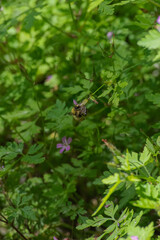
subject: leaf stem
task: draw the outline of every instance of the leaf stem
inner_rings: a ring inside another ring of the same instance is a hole
[[[25,240],[27,240],[27,238],[21,233],[17,227],[15,227],[13,223],[11,224],[10,224],[15,231]]]
[[[160,4],[152,0],[148,0],[148,1],[158,7],[160,7]]]
[[[41,107],[38,100],[37,94],[35,88],[34,82],[33,81],[29,75],[25,67],[21,64],[19,64],[19,68],[21,72],[26,79],[27,80],[32,84],[33,91],[34,97],[36,101],[39,111],[40,116],[42,120],[42,131],[44,139],[45,144],[46,146],[46,139],[45,132],[44,128],[45,130],[45,125],[43,116]]]
[[[54,28],[63,34],[67,35],[69,35],[65,32],[60,28],[51,23],[47,18],[42,15],[41,14],[41,18],[46,22],[52,27]]]
[[[67,0],[69,7],[69,8],[73,22],[75,26],[76,29],[76,21],[74,17],[72,8],[71,7],[70,0]]]
[[[0,212],[0,216],[5,220],[0,219],[0,221],[5,223],[6,224],[11,226],[21,237],[22,238],[25,240],[27,240],[27,239],[20,231],[17,227],[15,227],[13,223],[9,223],[5,216],[1,213]]]
[[[15,126],[14,129],[17,134],[24,142],[24,143],[28,143],[26,141],[21,134],[21,133],[18,132]]]
[[[91,94],[92,96],[97,92],[104,86],[107,84],[102,84],[95,92]]]

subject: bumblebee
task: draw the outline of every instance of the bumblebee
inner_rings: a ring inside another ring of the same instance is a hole
[[[87,99],[86,99],[81,102],[83,103],[78,104],[74,99],[73,102],[75,106],[72,108],[71,113],[74,117],[76,120],[83,120],[84,118],[87,114],[87,110],[86,106],[85,106],[88,101]]]

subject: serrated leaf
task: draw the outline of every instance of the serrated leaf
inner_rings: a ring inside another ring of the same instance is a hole
[[[160,137],[159,135],[156,142],[159,147],[160,147]]]
[[[33,210],[33,207],[31,206],[26,206],[23,208],[21,208],[23,215],[23,217],[28,219],[31,220],[36,220],[36,218],[35,214]]]
[[[16,142],[11,143],[9,142],[7,146],[3,147],[0,147],[0,158],[2,158],[6,160],[11,160],[17,157],[18,154],[22,154],[23,148],[24,147],[23,143],[22,143],[17,144]]]
[[[26,155],[23,156],[21,160],[30,164],[37,164],[41,163],[46,159],[43,156],[43,152],[38,153],[38,152],[43,146],[43,144],[35,144],[31,146],[28,151]]]
[[[73,87],[64,88],[64,90],[70,94],[76,94],[84,90],[83,89],[81,86],[77,85],[76,85]]]
[[[154,93],[156,94],[148,94],[146,95],[146,99],[159,107],[160,107],[160,94],[158,93]]]
[[[20,126],[16,128],[17,132],[20,133],[21,136],[27,141],[31,140],[34,135],[39,133],[41,128],[40,127],[36,125],[36,121],[31,121],[33,122],[28,122],[24,123]],[[17,134],[16,133],[16,137],[20,138],[21,137]]]
[[[24,158],[23,156],[21,160],[30,164],[38,164],[44,162],[45,158],[43,157],[43,153],[38,153],[38,154],[31,156],[33,155],[25,155]]]
[[[151,240],[154,233],[154,227],[152,221],[148,226],[144,228],[145,227],[141,227],[137,226],[135,227],[131,225],[128,226],[127,232],[130,237],[133,236],[137,236],[139,240]]]
[[[153,144],[152,143],[148,138],[146,141],[146,146],[150,152],[154,154],[155,153],[155,149]]]
[[[108,220],[110,219],[106,218],[105,218],[101,215],[100,215],[95,218],[93,219],[95,220],[89,220],[91,219],[85,220],[87,221],[83,224],[76,227],[78,230],[82,230],[91,226],[98,227],[100,226]]]
[[[92,10],[102,3],[104,0],[93,0],[90,4],[88,10],[88,12],[92,11]]]
[[[31,155],[36,153],[45,145],[42,143],[40,144],[36,144],[32,145],[29,149],[28,154],[32,154]]]
[[[38,14],[34,9],[32,10],[28,13],[27,14],[23,21],[24,27],[25,30],[28,31],[30,30],[33,25],[35,21],[35,16],[39,15]]]
[[[141,46],[145,47],[149,49],[155,49],[160,48],[160,32],[154,29],[152,30],[150,30],[148,34],[138,42],[138,45]]]
[[[106,178],[101,181],[105,184],[112,184],[118,181],[119,179],[119,174],[115,173],[112,177],[112,175],[107,178]]]
[[[47,121],[50,121],[47,123],[47,127],[51,128],[53,132],[53,129],[58,130],[70,129],[72,126],[72,116],[67,115],[68,112],[69,114],[69,109],[64,105],[66,105],[65,103],[60,101],[61,100],[57,100],[55,105],[47,111],[46,118]]]
[[[150,158],[151,154],[146,146],[145,148],[144,146],[144,149],[142,153],[140,155],[140,160],[144,165]]]
[[[106,2],[102,2],[99,7],[99,11],[101,15],[102,14],[106,16],[109,15],[113,15],[114,11],[114,9],[113,5],[108,5],[108,3]]]
[[[111,86],[109,89],[103,91],[103,93],[98,96],[98,98],[107,96],[113,89]]]

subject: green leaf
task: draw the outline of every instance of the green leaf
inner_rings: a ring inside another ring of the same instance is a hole
[[[46,159],[43,156],[43,152],[38,153],[38,152],[43,146],[43,144],[35,144],[33,145],[29,148],[28,153],[24,156],[23,156],[21,160],[30,164],[37,164],[41,163]],[[34,154],[36,155],[33,155]]]
[[[92,10],[102,3],[104,0],[93,0],[90,4],[88,10],[88,12],[92,11]]]
[[[120,180],[118,180],[117,183],[116,183],[109,189],[108,193],[102,200],[102,202],[97,209],[92,215],[93,216],[95,216],[101,209],[112,194],[118,186],[122,181]]]
[[[155,49],[160,48],[160,32],[154,29],[152,30],[150,30],[148,34],[138,42],[138,45],[141,46],[145,47],[149,49]]]
[[[154,227],[152,221],[147,227],[143,228],[141,226],[141,228],[138,226],[135,227],[131,225],[128,226],[127,232],[130,237],[133,236],[137,236],[139,240],[151,240],[152,235],[153,237],[154,231]]]
[[[109,220],[108,218],[105,218],[101,215],[98,216],[93,219],[95,220],[85,220],[87,221],[83,224],[76,227],[78,230],[82,230],[91,226],[94,227],[98,227],[105,223],[105,222]]]
[[[24,27],[25,30],[28,31],[30,30],[33,25],[35,21],[35,16],[39,15],[38,14],[34,9],[32,10],[28,13],[27,14],[23,21]]]
[[[113,220],[115,213],[116,213],[118,209],[118,205],[117,204],[115,208],[114,205],[112,202],[108,201],[107,200],[106,205],[108,205],[108,206],[106,209],[105,207],[104,214],[112,218]]]
[[[113,176],[109,176],[109,177],[102,180],[103,183],[106,184],[112,184],[118,181],[119,179],[119,174],[117,173],[116,172]]]
[[[81,86],[77,85],[76,85],[73,87],[64,88],[64,90],[70,94],[76,94],[84,90],[83,89]]]
[[[64,103],[59,100],[57,100],[55,105],[47,110],[46,116],[47,126],[53,130],[57,130],[58,128],[59,132],[61,129],[61,131],[65,129],[71,129],[72,127],[72,116],[67,115],[68,112],[69,114],[69,109],[67,108],[65,103]]]
[[[159,147],[160,147],[160,137],[159,135],[156,142]]]
[[[100,14],[102,14],[106,16],[109,15],[113,15],[114,11],[114,7],[112,5],[108,5],[108,3],[106,2],[102,2],[100,5],[98,11],[99,9]]]
[[[22,208],[21,208],[23,215],[23,217],[28,219],[31,220],[35,221],[37,219],[35,215],[35,213],[32,206],[26,206]]]
[[[156,94],[147,94],[146,96],[147,100],[151,102],[159,107],[160,107],[160,94],[158,93],[154,93]]]
[[[8,146],[2,147],[0,147],[0,158],[2,158],[6,160],[11,160],[17,157],[17,155],[22,154],[23,148],[24,147],[23,143],[21,143],[17,144],[16,142],[10,143],[10,142],[6,145]]]
[[[42,143],[40,144],[35,144],[30,147],[28,153],[29,154],[31,155],[36,153],[45,145]]]
[[[144,149],[142,153],[140,155],[140,160],[144,165],[150,158],[151,154],[146,146],[145,148],[144,146]]]
[[[137,25],[145,29],[151,28],[154,23],[154,19],[150,14],[144,13],[140,13],[140,14],[136,16],[136,19],[139,21],[135,23]]]
[[[146,141],[146,146],[151,153],[154,154],[155,153],[155,149],[153,144],[152,143],[148,138]]]
[[[122,6],[129,3],[134,2],[136,1],[134,0],[124,0],[126,1],[122,1],[118,3],[112,4],[115,6]]]
[[[43,153],[39,153],[33,156],[29,155],[24,156],[21,160],[30,164],[38,164],[44,162],[45,158],[41,156],[43,156]]]
[[[27,141],[31,140],[33,137],[35,135],[39,133],[41,128],[38,126],[37,126],[35,121],[31,121],[33,122],[28,122],[24,123],[20,126],[16,128],[17,132],[20,133],[21,136]],[[22,138],[17,134],[16,133],[16,138],[17,136],[20,140]]]

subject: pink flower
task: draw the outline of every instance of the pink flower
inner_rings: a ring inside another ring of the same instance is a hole
[[[63,153],[64,150],[69,151],[70,149],[70,145],[68,145],[72,142],[72,138],[70,137],[69,136],[68,141],[65,136],[62,138],[62,143],[58,143],[56,147],[57,148],[61,148],[59,152],[62,153]]]
[[[158,24],[160,24],[160,16],[158,16],[157,21]]]
[[[75,100],[73,100],[74,105],[78,105],[77,101]]]
[[[108,41],[109,39],[110,41],[113,36],[113,32],[108,32],[107,35]]]
[[[106,207],[104,208],[108,208],[110,205],[111,204],[108,204],[104,206]]]
[[[131,236],[131,240],[138,240],[140,239],[136,236]]]
[[[54,235],[53,240],[58,240]]]
[[[52,79],[52,75],[48,75],[50,76],[47,76],[46,81],[47,82],[51,80]]]

